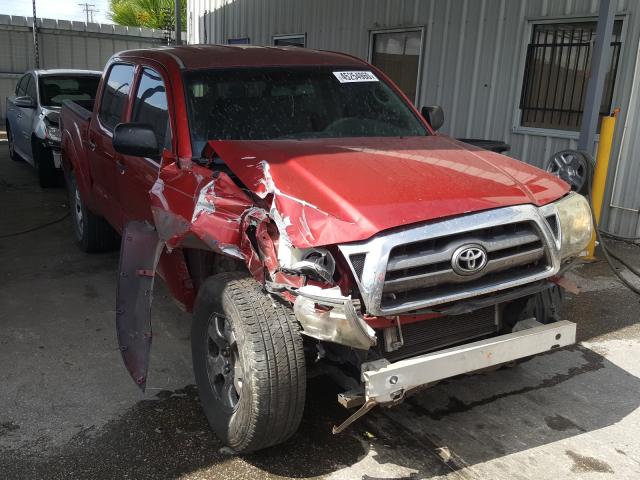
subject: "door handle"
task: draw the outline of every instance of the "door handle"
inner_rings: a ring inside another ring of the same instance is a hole
[[[120,174],[124,174],[126,170],[126,164],[121,161],[122,160],[117,160],[116,162],[116,166]]]

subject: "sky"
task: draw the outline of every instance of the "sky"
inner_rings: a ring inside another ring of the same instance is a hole
[[[98,12],[94,12],[94,21],[98,23],[113,23],[107,16],[109,9],[109,0],[36,0],[37,17],[67,20],[86,21],[86,14],[83,9],[83,7],[77,4],[86,2],[94,5]],[[0,0],[0,14],[11,15],[28,16],[32,16],[32,0]]]

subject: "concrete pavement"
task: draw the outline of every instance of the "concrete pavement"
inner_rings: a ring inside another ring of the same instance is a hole
[[[143,395],[128,377],[117,349],[114,325],[115,285],[118,254],[86,255],[74,246],[63,189],[41,190],[29,165],[9,161],[5,143],[0,146],[0,478],[166,478],[209,479],[314,478],[374,480],[408,478],[572,479],[585,478],[635,479],[640,477],[640,359],[639,299],[621,286],[602,263],[580,267],[574,277],[584,291],[567,299],[565,317],[578,323],[580,345],[531,359],[514,368],[454,379],[422,392],[397,408],[375,410],[341,436],[330,435],[331,426],[345,418],[347,412],[335,404],[337,388],[324,378],[310,381],[305,418],[298,434],[286,444],[244,457],[227,456],[209,430],[199,406],[192,374],[189,347],[189,317],[175,306],[160,281],[157,285],[153,312],[154,338],[148,392]],[[3,237],[54,220],[59,222],[27,234]],[[626,255],[640,261],[637,247],[618,246]]]

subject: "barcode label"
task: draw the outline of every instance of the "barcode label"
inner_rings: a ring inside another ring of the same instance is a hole
[[[368,82],[379,82],[378,78],[370,71],[339,71],[333,73],[340,83]]]

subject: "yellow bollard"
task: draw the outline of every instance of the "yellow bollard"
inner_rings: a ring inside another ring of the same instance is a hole
[[[592,209],[598,226],[600,221],[609,163],[615,127],[616,119],[620,109],[616,108],[610,116],[603,117],[601,124],[599,140],[596,158],[596,164],[591,189]],[[587,248],[587,259],[594,259],[596,236],[594,232],[590,243]]]

